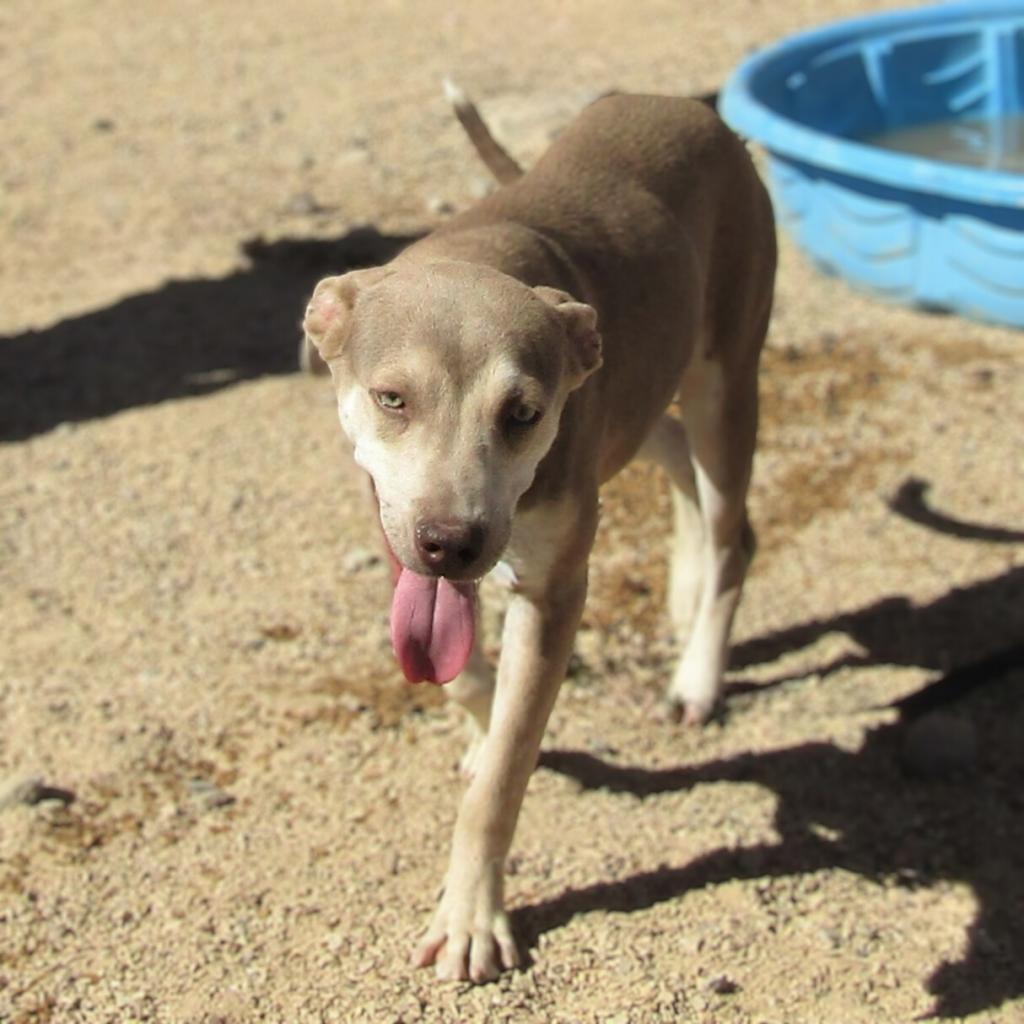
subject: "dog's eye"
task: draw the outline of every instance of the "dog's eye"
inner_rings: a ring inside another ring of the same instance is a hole
[[[385,390],[383,391],[374,391],[373,395],[378,405],[382,408],[391,412],[400,411],[405,408],[405,401],[398,392]]]
[[[516,401],[510,404],[507,410],[507,419],[510,424],[517,427],[531,426],[538,422],[541,417],[541,410],[524,402]]]

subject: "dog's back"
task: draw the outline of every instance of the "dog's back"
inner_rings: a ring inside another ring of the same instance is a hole
[[[660,96],[609,94],[591,104],[565,129],[531,170],[445,225],[435,236],[451,244],[453,235],[487,226],[507,231],[510,226],[529,229],[550,245],[536,244],[537,255],[545,264],[538,274],[550,272],[550,247],[563,251],[572,265],[602,279],[591,282],[594,294],[620,295],[623,275],[635,280],[640,289],[653,291],[660,283],[671,293],[679,289],[672,283],[682,274],[692,288],[692,250],[715,253],[715,262],[735,266],[735,273],[755,272],[774,267],[775,252],[772,208],[744,145],[707,104],[699,100]],[[614,330],[615,309],[602,309],[604,328]],[[631,318],[636,317],[638,294],[624,302]],[[507,267],[506,271],[529,279],[531,268]],[[608,275],[616,277],[614,289],[602,287]],[[515,247],[516,260],[523,261],[521,244]]]
[[[594,384],[602,406],[621,409],[642,394],[652,407],[667,404],[697,345],[714,336],[718,358],[729,362],[756,359],[771,301],[775,256],[774,226],[770,202],[744,145],[707,104],[695,99],[610,93],[590,105],[565,129],[533,168],[450,222],[426,241],[433,253],[488,262],[530,284],[552,281],[594,305],[600,316],[606,370]],[[613,473],[637,443],[632,431],[626,431],[606,465]],[[730,279],[744,281],[742,289],[722,287]]]

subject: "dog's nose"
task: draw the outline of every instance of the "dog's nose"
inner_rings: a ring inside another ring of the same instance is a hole
[[[485,533],[483,527],[477,523],[461,521],[423,521],[418,522],[415,531],[416,544],[419,555],[430,568],[439,575],[457,577],[467,572],[479,557],[484,545]]]

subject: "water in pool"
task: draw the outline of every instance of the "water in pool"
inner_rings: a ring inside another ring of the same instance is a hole
[[[1024,173],[1024,115],[1017,114],[1000,118],[944,121],[921,126],[905,127],[867,138],[862,141],[874,146],[937,160],[1010,173]]]

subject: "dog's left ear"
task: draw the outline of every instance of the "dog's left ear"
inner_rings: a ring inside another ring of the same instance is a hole
[[[539,286],[532,289],[540,298],[552,307],[561,320],[570,343],[568,363],[573,380],[572,387],[577,387],[602,364],[602,342],[597,327],[597,312],[592,306],[575,300],[569,293],[545,286]]]

